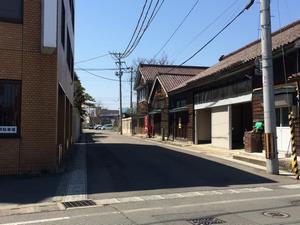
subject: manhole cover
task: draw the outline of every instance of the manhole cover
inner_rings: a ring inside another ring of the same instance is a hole
[[[210,217],[205,217],[194,219],[188,220],[188,222],[194,225],[208,225],[219,224],[223,224],[227,222],[225,221],[224,221],[212,216],[208,216]]]
[[[84,207],[89,206],[93,206],[97,204],[94,201],[90,200],[81,200],[83,201],[78,201],[62,202],[62,203],[65,207],[66,208]]]
[[[263,215],[268,217],[277,218],[288,218],[290,215],[288,213],[280,212],[263,212]]]

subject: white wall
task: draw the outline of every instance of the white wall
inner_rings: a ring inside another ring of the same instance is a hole
[[[72,140],[73,138],[72,142],[77,142],[79,139],[81,131],[81,120],[79,111],[75,108],[73,108],[73,112],[72,117],[73,115],[72,121],[73,125],[72,123],[73,130],[72,135]]]
[[[198,115],[198,121],[197,125],[198,133],[198,140],[203,141],[210,141],[211,139],[211,109],[201,109],[203,110],[198,110],[197,117]]]
[[[132,119],[131,117],[129,118],[122,119],[122,133],[125,135],[132,135]]]
[[[211,118],[212,130],[211,134],[212,136],[212,145],[216,147],[226,148],[227,149],[231,149],[231,106],[222,106],[218,107],[212,108]]]
[[[42,22],[41,29],[41,49],[43,53],[48,54],[52,54],[55,50],[57,46],[57,0],[42,0],[42,13],[41,17]]]

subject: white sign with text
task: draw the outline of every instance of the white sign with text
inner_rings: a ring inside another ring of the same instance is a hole
[[[0,126],[0,134],[17,134],[17,126]]]

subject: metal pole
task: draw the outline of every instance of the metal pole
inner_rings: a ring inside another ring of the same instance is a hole
[[[120,107],[119,114],[120,112],[119,119],[119,124],[120,134],[122,135],[123,131],[122,133],[122,79],[121,81],[122,75],[122,66],[121,57],[121,53],[118,53],[118,57],[119,73],[119,97]]]
[[[131,67],[130,70],[131,75],[130,82],[130,104],[131,114],[133,110],[133,98],[132,100],[133,94],[133,67]]]
[[[261,30],[261,36],[262,60],[263,92],[264,120],[265,135],[266,151],[266,165],[267,173],[274,174],[279,174],[279,166],[277,150],[276,131],[275,108],[274,102],[273,83],[273,74],[272,51],[271,23],[270,14],[270,0],[261,0]]]

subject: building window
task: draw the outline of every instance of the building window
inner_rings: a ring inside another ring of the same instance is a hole
[[[20,129],[21,99],[21,82],[19,81],[4,80],[0,80],[0,137],[19,137],[20,135]]]
[[[143,101],[144,101],[146,97],[145,94],[145,88],[141,88],[143,89],[138,90],[138,102]]]
[[[69,32],[67,32],[67,61],[72,80],[73,80],[74,64],[73,52],[72,50],[71,43],[70,39]]]
[[[0,21],[13,22],[18,23],[22,23],[23,21],[23,0],[0,0]]]
[[[276,127],[288,127],[289,125],[288,114],[289,116],[289,109],[288,107],[284,107],[282,108],[276,108]]]
[[[64,1],[62,1],[62,5],[61,18],[61,42],[64,49],[65,46],[65,22],[66,24],[65,15],[65,10]]]
[[[74,10],[74,4],[73,0],[69,0],[69,3],[71,12],[71,16],[73,29],[74,32],[74,21],[75,23],[74,19],[75,20],[74,16],[75,17],[74,13],[75,15]]]

